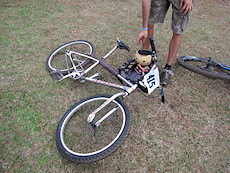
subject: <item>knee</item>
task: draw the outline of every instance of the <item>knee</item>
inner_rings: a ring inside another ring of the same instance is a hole
[[[174,32],[173,33],[173,37],[182,38],[183,34],[178,34]]]

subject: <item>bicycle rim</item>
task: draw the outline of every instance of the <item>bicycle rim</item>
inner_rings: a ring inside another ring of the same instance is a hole
[[[58,70],[63,73],[71,72],[73,70],[72,63],[70,59],[66,54],[67,51],[73,51],[87,55],[95,56],[94,55],[94,46],[90,42],[82,40],[78,40],[76,41],[70,42],[65,44],[61,46],[51,53],[47,60],[46,67],[49,72]],[[72,56],[73,61],[77,69],[79,66],[79,62],[81,66],[85,66],[89,61],[89,59],[88,58],[73,54],[73,58]]]
[[[192,56],[184,56],[177,59],[178,64],[185,68],[196,73],[203,75],[207,77],[219,79],[226,80],[230,81],[230,67],[227,66],[211,60],[210,59],[200,58]]]
[[[113,108],[118,106],[118,110],[114,113],[108,118],[102,122],[98,128],[95,128],[87,122],[88,115],[92,112],[108,99],[107,97],[103,96],[93,96],[95,97],[86,100],[82,102],[70,110],[66,115],[61,124],[60,131],[60,140],[63,147],[69,154],[78,158],[71,158],[64,154],[63,156],[67,159],[73,161],[84,162],[88,162],[95,161],[101,159],[105,157],[117,149],[123,141],[127,135],[130,124],[126,122],[130,122],[130,120],[127,121],[127,111],[122,104],[115,100],[96,114],[94,122],[98,121],[99,119]],[[97,155],[97,157],[91,158],[90,157],[94,156]],[[87,161],[83,160],[84,157]],[[81,158],[79,161],[79,157]]]

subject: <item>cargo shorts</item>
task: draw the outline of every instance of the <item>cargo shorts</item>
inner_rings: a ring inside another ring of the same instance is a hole
[[[172,20],[171,27],[174,33],[175,32],[177,34],[183,34],[183,33],[186,29],[189,23],[190,15],[192,13],[183,15],[183,13],[180,13],[180,0],[152,0],[151,3],[151,7],[149,19],[148,23],[151,24],[159,23],[163,23],[165,19],[166,14],[169,8],[170,4],[172,4]],[[193,1],[194,3],[194,0]]]

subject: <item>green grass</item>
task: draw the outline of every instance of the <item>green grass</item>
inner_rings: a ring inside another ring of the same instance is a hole
[[[0,97],[0,133],[0,172],[7,172],[230,172],[230,132],[230,86],[229,82],[209,79],[191,72],[179,66],[175,60],[173,67],[175,74],[172,84],[165,89],[166,95],[166,103],[162,104],[159,98],[146,97],[136,93],[125,99],[132,114],[132,128],[128,137],[122,146],[113,154],[105,159],[95,163],[82,165],[71,163],[62,158],[57,150],[55,142],[55,132],[58,122],[66,111],[75,103],[86,97],[97,94],[111,94],[116,92],[117,90],[96,85],[90,85],[68,79],[61,82],[53,82],[45,68],[45,63],[48,56],[55,48],[69,41],[83,39],[90,41],[95,45],[97,58],[101,57],[114,46],[117,36],[131,48],[131,52],[116,51],[111,58],[106,61],[116,68],[133,56],[140,47],[135,44],[142,23],[141,2],[132,0],[122,1],[105,1],[101,0],[83,1],[64,0],[56,1],[47,1],[43,0],[35,1],[4,0],[0,2],[1,31],[0,40],[0,70],[1,74]],[[204,0],[196,1],[188,30],[184,34],[182,46],[177,55],[193,55],[203,57],[211,56],[216,60],[230,65],[229,52],[230,35],[229,30],[230,15],[229,11],[230,3],[226,0]],[[169,12],[164,24],[155,25],[155,42],[159,57],[159,64],[161,68],[165,65],[169,42],[172,33],[170,24],[171,16]],[[106,71],[96,67],[96,71],[101,71],[104,79],[115,82],[116,78],[112,78]]]

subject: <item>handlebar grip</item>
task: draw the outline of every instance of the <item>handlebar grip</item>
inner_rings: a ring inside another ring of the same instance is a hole
[[[153,36],[150,36],[149,38],[152,49],[153,52],[156,52],[155,46],[153,38]]]
[[[118,72],[113,68],[106,63],[103,58],[100,58],[99,61],[100,64],[111,73],[116,76],[117,76]]]

